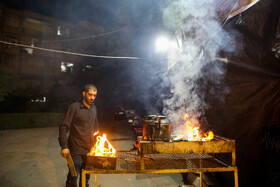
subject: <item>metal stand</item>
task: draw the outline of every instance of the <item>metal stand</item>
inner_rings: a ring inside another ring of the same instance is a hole
[[[202,177],[204,172],[234,172],[234,177],[235,187],[238,187],[238,176],[237,167],[228,164],[221,161],[209,154],[205,153],[191,153],[169,154],[147,154],[140,156],[140,162],[136,151],[124,151],[122,152],[117,152],[117,165],[115,170],[96,169],[84,170],[82,172],[82,186],[85,187],[85,178],[86,174],[95,174],[95,186],[97,187],[97,174],[129,174],[166,173],[187,173],[200,172],[200,186],[202,187],[203,179]],[[144,164],[144,170],[142,167]]]

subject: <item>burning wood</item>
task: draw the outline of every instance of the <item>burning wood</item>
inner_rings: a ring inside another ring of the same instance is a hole
[[[202,138],[201,133],[199,130],[199,127],[192,124],[192,123],[189,118],[189,115],[186,113],[184,116],[186,131],[187,140],[192,141],[209,141],[213,139],[214,138],[214,134],[212,131],[208,131],[210,132],[204,134]],[[184,135],[184,138],[180,137],[179,139],[177,138],[173,139],[175,140],[179,140],[186,139]]]
[[[89,154],[87,155],[94,156],[113,157],[116,157],[116,151],[108,140],[107,137],[108,136],[104,133],[103,132],[103,136],[97,136],[96,140],[97,140],[96,144],[94,146],[91,150]],[[98,132],[96,132],[95,131],[94,136],[98,134]]]
[[[209,141],[213,139],[214,137],[214,133],[211,131],[209,131],[207,136],[207,133],[204,134],[204,138],[202,138],[202,141]]]
[[[116,165],[116,149],[114,149],[110,142],[109,142],[105,133],[104,132],[102,136],[97,136],[96,139],[96,143],[89,153],[88,152],[86,163],[86,169],[95,169],[93,168],[102,169],[115,169]],[[95,136],[100,132],[95,132],[93,136]]]

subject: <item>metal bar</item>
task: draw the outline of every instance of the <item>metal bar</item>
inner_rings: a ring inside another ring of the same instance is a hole
[[[238,187],[239,183],[238,185],[238,171],[237,167],[234,171],[234,179],[235,187]]]
[[[86,187],[85,182],[85,176],[87,172],[86,170],[82,169],[81,179],[82,181],[81,180],[82,186],[82,187]]]
[[[97,187],[97,174],[95,174],[95,187]]]
[[[203,172],[200,172],[200,187],[203,187]]]
[[[141,170],[145,170],[145,166],[144,157],[144,153],[142,152],[140,152],[138,156],[140,164],[140,168]]]
[[[158,143],[152,142],[142,142],[141,140],[139,147],[140,147],[140,151],[144,154],[166,154],[187,153],[232,153],[235,149],[235,141],[207,141],[203,142],[201,141],[181,142],[156,142]]]
[[[236,167],[232,168],[222,168],[216,169],[218,168],[200,169],[196,169],[191,171],[188,169],[182,169],[171,172],[171,170],[149,170],[151,171],[145,170],[137,170],[131,171],[133,170],[127,171],[114,170],[103,172],[105,171],[87,170],[83,170],[82,175],[82,187],[85,187],[85,174],[95,174],[96,177],[98,173],[99,174],[101,173],[112,174],[136,174],[140,173],[144,174],[151,173],[149,174],[168,173],[187,173],[200,172],[200,187],[203,187],[203,173],[206,172],[224,172],[233,171],[234,173],[234,179],[235,187],[238,187],[238,171]],[[95,187],[97,187],[97,176],[95,179]]]
[[[236,165],[236,152],[235,149],[232,153],[232,164],[231,162],[232,166],[234,166]]]
[[[234,139],[227,138],[219,135],[215,135],[214,138],[214,140],[220,140],[227,141],[231,141]]]
[[[233,172],[238,168],[234,167],[230,167],[226,168],[211,168],[193,169],[170,169],[152,170],[84,170],[86,174],[146,174],[167,173],[184,173],[203,172]]]

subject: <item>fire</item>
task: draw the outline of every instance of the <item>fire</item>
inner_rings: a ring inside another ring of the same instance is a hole
[[[111,144],[107,139],[107,135],[104,133],[103,132],[103,136],[97,136],[96,140],[97,140],[95,145],[94,146],[91,150],[89,154],[89,155],[94,156],[112,157],[116,157],[116,151]],[[98,134],[100,132],[96,132],[95,131],[94,136]]]
[[[214,134],[211,130],[210,132],[209,130],[208,135],[205,133],[203,139],[202,137],[202,141],[209,141],[213,139],[214,138]]]
[[[204,134],[202,139],[200,133],[199,128],[198,126],[194,126],[190,120],[188,120],[189,116],[187,113],[184,116],[185,121],[186,119],[185,125],[187,129],[187,134],[189,142],[190,141],[209,141],[213,139],[214,138],[214,134],[212,131],[208,131],[210,132]]]
[[[189,117],[187,113],[184,114],[184,119],[187,119]]]

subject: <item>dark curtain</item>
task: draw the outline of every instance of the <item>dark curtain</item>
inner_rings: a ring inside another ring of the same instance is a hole
[[[212,101],[212,107],[208,109],[206,116],[209,124],[217,134],[234,139],[236,140],[237,158],[237,164],[239,171],[239,183],[241,187],[258,186],[280,186],[280,153],[280,140],[274,137],[265,136],[270,131],[279,132],[280,126],[280,61],[272,51],[276,41],[277,29],[279,26],[280,2],[277,0],[270,0],[266,1],[261,1],[253,7],[246,11],[226,25],[224,29],[235,29],[242,33],[244,43],[240,44],[242,50],[237,54],[222,54],[229,59],[225,80],[230,90],[224,102]],[[228,178],[223,183],[227,186],[233,186],[233,175],[221,174],[222,178]],[[272,162],[267,160],[271,158],[270,153],[275,155]],[[275,144],[272,148],[267,145],[271,142]],[[278,169],[278,176],[276,170]]]

